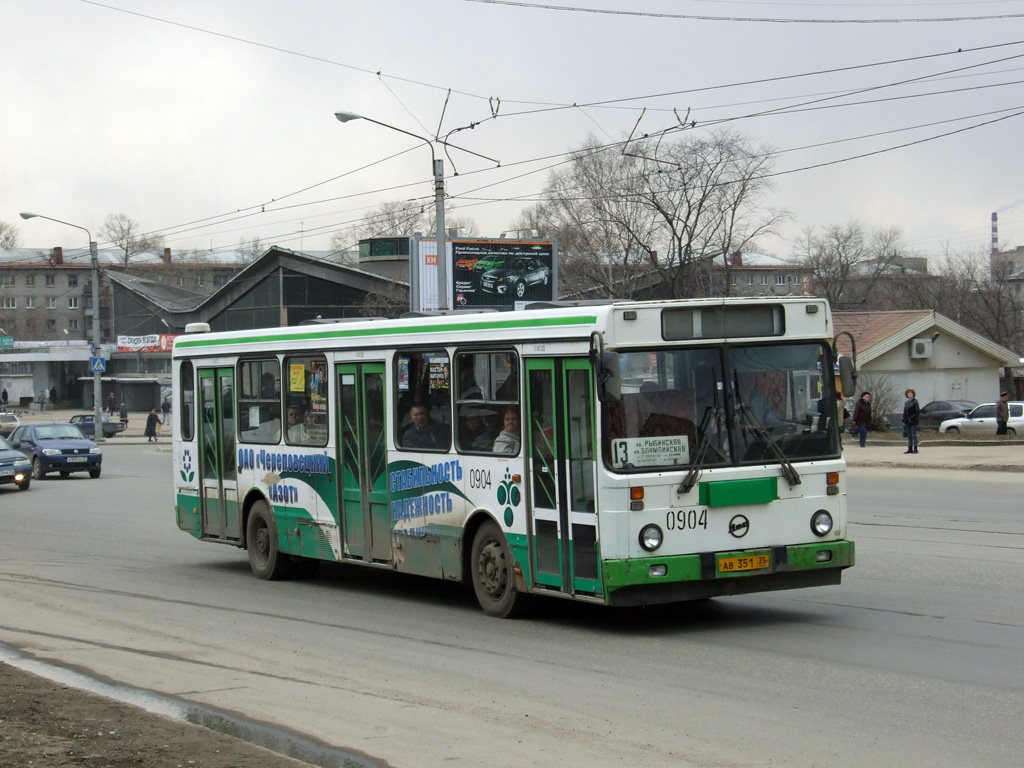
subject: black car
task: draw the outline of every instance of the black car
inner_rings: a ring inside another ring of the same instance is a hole
[[[58,472],[65,478],[72,472],[87,471],[92,478],[99,478],[101,474],[102,452],[98,445],[85,437],[79,428],[69,423],[46,422],[42,423],[22,424],[12,433],[9,441],[12,446],[31,460],[31,476],[35,479],[42,479],[47,473]]]
[[[972,401],[956,400],[932,401],[921,408],[919,419],[919,429],[930,429],[937,430],[942,422],[951,419],[957,418],[976,407],[977,403]]]
[[[14,483],[22,492],[30,487],[31,479],[31,464],[24,454],[14,449],[5,438],[0,437],[0,484],[7,483]]]
[[[534,285],[548,285],[550,278],[550,268],[538,259],[527,257],[517,257],[501,266],[485,271],[481,278],[481,290],[491,293],[504,294],[512,293],[518,298],[523,298],[528,287]]]
[[[946,420],[958,418],[978,405],[972,401],[954,400],[947,401],[933,401],[921,408],[919,416],[919,430],[938,430],[941,423]],[[890,430],[902,430],[902,412],[898,413],[885,414],[884,418]]]

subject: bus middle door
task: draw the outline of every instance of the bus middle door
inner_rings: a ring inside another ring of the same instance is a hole
[[[238,504],[236,453],[234,430],[234,401],[233,368],[199,369],[200,395],[200,490],[202,510],[202,538],[240,542],[242,535]]]
[[[339,456],[338,505],[344,557],[367,561],[386,563],[392,561],[390,514],[387,481],[387,456],[384,365],[380,363],[338,364],[337,371],[339,402],[338,416]]]
[[[531,487],[530,522],[534,579],[537,584],[572,594],[595,594],[600,592],[595,485],[595,450],[593,384],[589,360],[582,358],[526,359],[526,434]]]

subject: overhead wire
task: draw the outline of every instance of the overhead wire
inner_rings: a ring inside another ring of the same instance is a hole
[[[518,112],[504,112],[501,117],[510,117],[527,116],[554,109],[573,109],[584,115],[592,122],[597,123],[585,110],[591,108],[620,108],[627,103],[635,103],[642,100],[721,90],[749,85],[755,85],[859,70],[903,63],[918,62],[934,58],[954,55],[959,56],[989,50],[1024,44],[1024,41],[1011,41],[955,51],[945,51],[926,55],[816,71],[699,88],[694,88],[655,94],[651,94],[578,104],[549,104],[540,110],[525,110]],[[316,188],[322,186],[399,156],[416,148],[413,147],[375,162],[274,198],[267,202],[239,209],[233,212],[200,219],[160,230],[155,230],[154,234],[166,232],[167,236],[176,236],[267,213],[267,207],[271,206],[270,211],[279,211],[316,205],[354,197],[371,195],[408,187],[423,182],[414,182],[351,195],[345,195],[286,206],[279,205],[280,201],[297,196]],[[237,36],[216,32],[196,26],[172,21],[150,15],[127,10],[93,0],[80,0],[88,4],[162,23],[168,24],[254,46],[350,69],[367,74],[373,74],[415,120],[422,128],[423,125],[394,92],[387,83],[389,79],[400,82],[442,90],[477,99],[483,99],[484,97],[464,91],[448,88],[406,78],[387,75],[381,71],[347,64],[287,49],[250,40]],[[812,107],[811,103],[800,105],[791,105],[748,115],[728,117],[702,123],[702,125],[714,125],[773,114],[795,114],[799,112],[821,107]],[[950,70],[944,73],[936,73],[906,80],[901,83],[893,83],[861,89],[862,92],[941,77],[947,74],[990,65],[997,62],[986,62]],[[818,101],[837,100],[849,96],[859,91],[845,91],[825,96]],[[480,189],[511,182],[540,171],[533,171],[486,185]],[[878,103],[895,99],[874,100],[844,104],[838,106],[862,106],[869,103]],[[506,99],[504,103],[525,104],[536,104],[540,102],[517,101]],[[911,94],[898,98],[918,98],[933,94]],[[571,157],[571,150],[548,157]],[[988,88],[1016,84],[1016,83],[994,84],[977,87]],[[536,158],[522,163],[543,162],[546,158]],[[451,199],[470,199],[462,194]],[[653,112],[663,111],[653,105],[650,109]],[[506,169],[518,164],[503,163]],[[843,158],[834,162],[845,162],[853,158]],[[496,114],[479,122],[483,122],[489,119],[496,119]],[[822,166],[818,164],[803,168],[808,169]],[[942,91],[937,93],[943,94],[958,91]],[[996,61],[1008,60],[1016,57],[1007,57]],[[598,125],[607,137],[612,137]],[[556,167],[561,163],[557,163],[547,168]],[[1005,18],[1005,16],[993,16],[992,18]],[[467,173],[475,173],[484,171],[471,171]],[[912,146],[916,141],[904,146]],[[790,173],[800,169],[793,169]],[[532,5],[524,3],[520,5]],[[956,17],[962,19],[968,17]]]
[[[686,14],[618,9],[608,9],[556,5],[545,3],[524,2],[523,0],[463,0],[472,3],[513,7],[537,10],[662,19],[698,21],[744,23],[837,25],[842,24],[861,24],[866,25],[897,24],[950,23],[974,21],[989,21],[1024,18],[1024,14],[1018,13],[977,16],[891,18],[851,18],[847,19],[825,18],[792,18],[737,16],[714,16],[706,14]]]

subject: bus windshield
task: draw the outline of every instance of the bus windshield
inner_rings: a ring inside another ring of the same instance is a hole
[[[617,473],[688,468],[698,460],[703,467],[773,463],[835,457],[839,452],[837,413],[830,349],[821,343],[794,343],[790,344],[718,346],[667,350],[632,350],[618,354],[620,397],[603,404],[604,436],[603,452],[606,465]]]

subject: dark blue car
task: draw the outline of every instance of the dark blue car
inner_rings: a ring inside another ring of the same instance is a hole
[[[42,479],[48,472],[59,472],[64,478],[73,472],[87,471],[92,478],[99,478],[101,474],[102,450],[96,443],[86,438],[78,427],[68,423],[41,423],[23,424],[13,431],[8,442],[31,461],[31,476],[35,479]]]
[[[23,453],[13,449],[10,443],[4,438],[0,436],[0,484],[13,483],[21,490],[26,490],[30,487],[31,477],[31,466],[29,461]]]

